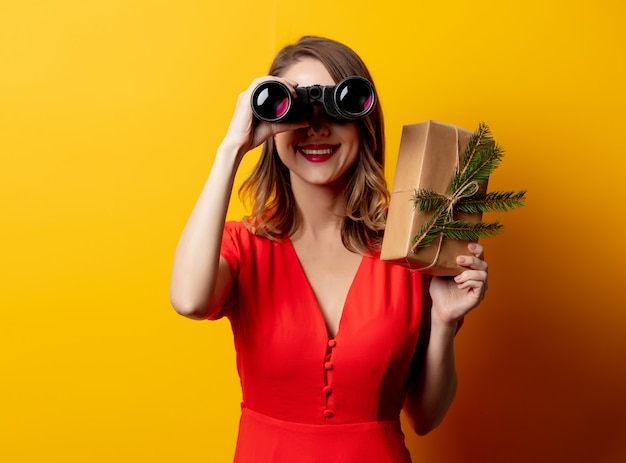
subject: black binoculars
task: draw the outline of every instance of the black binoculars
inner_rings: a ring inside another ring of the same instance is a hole
[[[316,85],[308,87],[295,87],[296,98],[293,98],[289,88],[281,82],[272,80],[264,82],[257,86],[252,93],[251,104],[254,115],[260,120],[270,122],[293,121],[304,120],[310,118],[312,113],[312,104],[322,104],[327,115],[331,118],[337,120],[356,120],[364,117],[374,108],[376,101],[376,95],[373,85],[367,79],[357,76],[349,76],[333,86],[326,86]]]

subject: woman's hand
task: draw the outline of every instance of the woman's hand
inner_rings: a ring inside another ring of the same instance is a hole
[[[478,306],[484,297],[488,284],[488,266],[484,260],[484,249],[479,243],[470,243],[467,248],[474,256],[457,256],[457,263],[468,269],[454,278],[438,277],[433,277],[430,286],[430,294],[433,302],[432,311],[433,322],[441,322],[445,324],[455,324],[473,309]]]
[[[271,76],[267,76],[255,79],[247,89],[239,95],[235,111],[230,123],[227,133],[222,143],[222,145],[234,148],[240,156],[263,143],[264,141],[278,133],[308,126],[308,121],[300,121],[289,123],[269,123],[255,119],[251,107],[251,95],[254,89],[260,84],[268,80],[277,80],[287,85],[291,89],[292,97],[296,96],[295,88],[298,84],[292,80]]]

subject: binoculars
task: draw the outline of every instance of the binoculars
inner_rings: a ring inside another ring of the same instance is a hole
[[[376,101],[376,95],[373,85],[367,79],[357,76],[349,76],[333,86],[326,86],[316,85],[308,87],[295,87],[296,98],[293,98],[289,88],[283,83],[271,80],[263,82],[254,89],[251,98],[251,104],[254,115],[260,120],[268,122],[295,121],[311,118],[313,104],[322,104],[325,112],[331,119],[342,121],[359,119],[364,117],[374,108]]]

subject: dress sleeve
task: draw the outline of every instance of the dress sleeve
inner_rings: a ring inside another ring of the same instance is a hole
[[[227,262],[231,273],[233,284],[231,291],[224,302],[221,309],[215,314],[208,319],[210,320],[217,320],[232,313],[235,309],[237,305],[236,286],[240,263],[241,250],[240,243],[238,239],[238,224],[235,222],[226,222],[224,228],[220,252],[220,256],[224,258]]]
[[[240,243],[238,237],[238,223],[234,222],[227,222],[224,227],[224,231],[221,245],[220,254],[228,263],[234,281],[235,281],[239,270],[241,251],[240,253]]]

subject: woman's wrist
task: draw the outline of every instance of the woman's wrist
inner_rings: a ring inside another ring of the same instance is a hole
[[[233,159],[240,160],[246,152],[241,144],[229,139],[225,138],[218,147],[216,155],[220,157],[224,156],[229,159]]]
[[[436,332],[440,333],[443,335],[449,334],[453,336],[456,334],[458,328],[459,320],[452,318],[443,318],[439,316],[440,311],[433,307],[431,313],[431,333]]]

